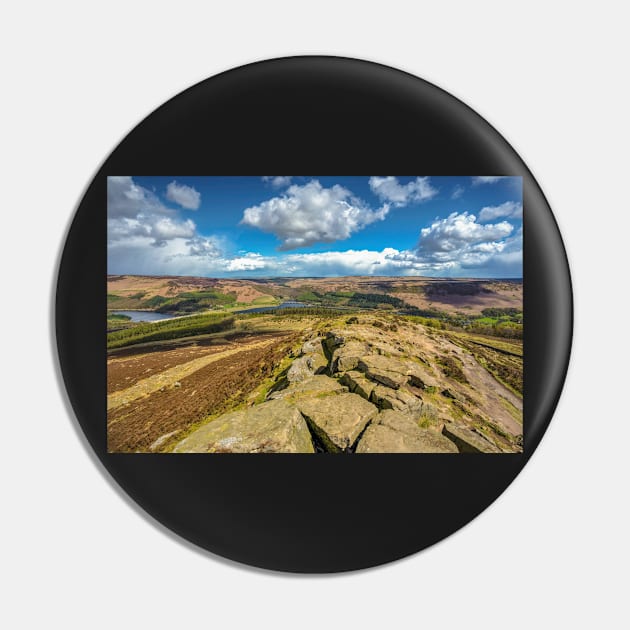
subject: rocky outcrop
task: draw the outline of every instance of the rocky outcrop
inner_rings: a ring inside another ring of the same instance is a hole
[[[373,389],[370,396],[370,400],[381,409],[389,409],[403,411],[415,416],[419,416],[422,411],[423,403],[421,399],[403,389],[393,389],[377,384]]]
[[[374,382],[367,379],[363,373],[353,370],[351,370],[342,374],[339,380],[339,382],[348,387],[350,391],[359,395],[367,400],[370,400],[371,395],[376,385]]]
[[[283,400],[277,400],[263,403],[250,408],[229,413],[220,416],[195,431],[175,446],[174,452],[181,453],[313,453],[314,449],[310,433],[303,417],[295,406]]]
[[[484,437],[473,430],[466,427],[456,425],[455,423],[448,422],[443,425],[442,434],[457,445],[459,452],[464,453],[499,453],[502,451],[491,443]]]
[[[343,374],[340,379],[340,382],[347,386],[351,392],[355,393],[370,401],[381,409],[392,409],[406,412],[416,417],[422,413],[423,406],[423,402],[421,398],[407,389],[406,387],[396,389],[387,387],[369,379],[363,373],[353,370]]]
[[[404,362],[397,359],[379,355],[368,355],[360,358],[357,365],[357,369],[362,372],[370,379],[378,382],[387,387],[397,389],[408,382],[407,367]]]
[[[350,341],[340,346],[335,348],[332,353],[331,364],[331,373],[352,371],[357,367],[360,360],[369,350],[366,343],[357,341]]]
[[[333,332],[328,332],[325,339],[322,342],[322,343],[330,357],[336,348],[345,344],[346,342],[346,337],[341,334]]]
[[[308,365],[306,357],[303,356],[295,359],[289,368],[286,377],[288,382],[300,382],[310,378],[314,374]]]
[[[451,378],[429,360],[430,353],[436,354],[437,342],[432,339],[424,345],[404,327],[395,331],[399,337],[387,334],[368,319],[350,327],[322,332],[327,326],[305,331],[304,341],[288,369],[280,375],[263,402],[242,410],[222,415],[180,441],[174,452],[292,452],[311,453],[315,451],[338,453],[495,453],[511,450],[504,433],[498,433],[495,441],[486,436],[484,421],[471,388]],[[443,357],[446,340],[440,340],[439,357]],[[258,391],[250,400],[260,400]]]
[[[322,344],[322,338],[318,337],[313,338],[308,340],[302,345],[301,350],[301,354],[306,355],[316,353],[324,355],[324,352]]]
[[[437,380],[429,374],[427,369],[412,360],[374,354],[370,354],[359,358],[356,369],[362,372],[369,378],[380,383],[384,386],[397,389],[405,385],[429,392],[437,391],[438,385]]]
[[[323,354],[315,353],[302,356],[294,360],[287,373],[287,380],[290,382],[300,382],[310,378],[314,375],[323,372],[326,368],[328,364]]]
[[[391,410],[385,410],[368,426],[358,443],[355,453],[458,453],[457,448],[453,442],[438,433],[425,429],[420,428],[409,416],[400,412]]]
[[[347,392],[348,388],[335,379],[325,375],[315,375],[304,381],[292,383],[284,389],[272,392],[268,397],[269,400],[280,399],[284,399],[293,400],[299,398]]]
[[[419,388],[428,392],[429,393],[433,393],[437,391],[439,387],[438,381],[428,373],[428,371],[418,364],[412,364],[409,368],[408,375],[409,373],[409,383],[411,386]]]
[[[328,368],[328,361],[324,353],[321,338],[314,338],[304,343],[301,349],[301,356],[294,360],[287,372],[286,379],[291,383],[305,381],[314,375],[323,373]]]
[[[375,406],[356,394],[350,393],[344,393],[336,395],[320,397],[316,396],[297,400],[296,405],[306,420],[310,428],[328,452],[337,452],[348,451],[371,420],[376,417],[378,410]]]

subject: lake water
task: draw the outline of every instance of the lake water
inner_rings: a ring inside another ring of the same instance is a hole
[[[256,313],[269,312],[281,309],[290,308],[302,308],[309,307],[309,304],[295,301],[287,301],[275,306],[268,306],[242,310],[238,311],[235,311],[235,313]]]
[[[150,322],[168,319],[171,319],[176,316],[169,314],[165,314],[152,311],[115,311],[111,313],[114,314],[126,315],[134,322]]]

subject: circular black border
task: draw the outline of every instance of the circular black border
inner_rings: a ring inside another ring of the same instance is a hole
[[[450,94],[412,75],[371,62],[335,57],[289,57],[243,66],[201,82],[168,101],[134,128],[105,161],[86,191],[68,233],[59,268],[55,322],[60,365],[70,402],[91,447],[115,480],[144,510],[182,537],[211,552],[257,567],[294,572],[334,572],[366,568],[406,556],[441,540],[473,519],[500,495],[526,463],[547,428],[562,389],[570,355],[573,320],[572,290],[565,250],[549,205],[527,167],[506,141],[485,120]],[[507,455],[382,455],[369,457],[293,456],[108,454],[106,448],[106,375],[104,317],[106,306],[106,176],[111,175],[259,175],[265,172],[321,172],[368,175],[377,172],[438,175],[522,175],[524,196],[524,278],[525,344],[524,453]]]

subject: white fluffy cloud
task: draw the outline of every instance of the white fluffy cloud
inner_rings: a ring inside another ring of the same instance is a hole
[[[413,252],[401,251],[394,248],[385,248],[379,251],[365,249],[359,250],[331,251],[312,253],[295,253],[270,256],[264,256],[258,253],[245,253],[231,259],[217,258],[205,266],[206,274],[230,275],[234,277],[276,276],[281,277],[301,277],[316,276],[327,277],[364,275],[368,276],[409,275],[447,275],[449,270],[457,268],[457,264],[453,262],[429,262],[421,260]]]
[[[154,193],[139,185],[130,177],[108,177],[107,187],[108,211],[108,268],[111,273],[192,273],[205,273],[208,262],[220,257],[223,249],[221,241],[217,237],[200,235],[193,220],[180,218],[179,211],[165,206]]]
[[[266,256],[256,253],[246,253],[230,260],[216,259],[207,270],[209,274],[216,273],[237,277],[250,276],[306,277],[311,276],[331,277],[340,276],[412,276],[416,275],[454,277],[460,276],[481,277],[496,276],[505,277],[522,275],[522,233],[519,232],[501,241],[488,241],[464,244],[457,250],[439,255],[413,250],[400,250],[393,248],[385,248],[379,251],[367,249],[308,253],[294,253],[271,256]]]
[[[503,178],[503,176],[473,176],[472,181],[473,185],[488,184],[492,184],[497,182]]]
[[[262,179],[265,182],[270,184],[275,188],[282,188],[290,185],[292,180],[292,176],[263,176]]]
[[[522,204],[514,201],[508,201],[496,206],[490,206],[482,208],[479,213],[479,221],[484,223],[502,217],[518,219],[522,219],[522,210],[523,212]]]
[[[465,212],[463,213],[451,213],[447,218],[435,220],[430,226],[421,230],[420,239],[418,247],[422,252],[431,253],[450,252],[457,251],[464,246],[490,242],[507,237],[511,234],[514,228],[509,222],[505,221],[495,224],[482,225],[477,222],[475,215]]]
[[[225,269],[231,272],[260,270],[277,266],[272,259],[263,257],[261,254],[253,252],[249,252],[226,261],[225,262]]]
[[[177,183],[177,181],[173,181],[167,185],[166,195],[167,199],[176,203],[186,209],[192,210],[196,210],[200,207],[201,201],[201,194],[193,187]]]
[[[483,225],[478,222],[475,215],[465,212],[460,214],[454,213],[443,219],[436,219],[429,227],[422,229],[416,250],[412,253],[418,260],[425,263],[448,264],[457,269],[485,269],[487,273],[506,266],[503,275],[521,275],[518,266],[522,264],[522,228],[514,234],[514,226],[507,221]]]
[[[523,205],[514,201],[482,208],[478,214],[454,213],[445,218],[437,218],[420,232],[417,245],[409,251],[386,247],[381,250],[359,249],[303,253],[292,251],[268,255],[246,250],[230,255],[228,242],[215,236],[200,234],[194,221],[186,217],[184,210],[169,206],[154,193],[138,184],[130,177],[109,177],[108,182],[108,268],[110,273],[168,274],[245,277],[260,276],[424,275],[431,276],[522,276],[522,228],[517,230],[507,219],[520,219]],[[244,212],[242,223],[275,234],[281,241],[281,250],[290,250],[316,242],[331,242],[344,239],[368,225],[385,218],[391,205],[397,204],[392,188],[390,203],[375,211],[342,186],[324,187],[314,179],[303,186],[293,185],[282,193]]]
[[[283,262],[284,267],[296,274],[330,276],[341,275],[379,275],[386,272],[385,267],[399,251],[389,247],[381,251],[363,250],[357,250],[335,251],[316,253],[294,254],[286,256]]]
[[[400,250],[388,247],[381,250],[359,249],[336,251],[279,254],[272,256],[264,256],[258,253],[242,253],[232,260],[217,259],[212,263],[211,272],[227,273],[236,277],[247,276],[354,276],[358,275],[375,276],[412,276],[417,275],[455,277],[459,276],[480,277],[522,277],[522,228],[514,232],[512,226],[504,222],[494,225],[478,225],[474,215],[465,213],[459,215],[454,213],[448,218],[435,221],[432,226],[421,231],[418,247],[412,250]]]
[[[351,191],[339,185],[335,185],[330,188],[324,188],[318,180],[312,180],[303,186],[293,185],[289,187],[284,195],[272,198],[258,205],[245,209],[241,223],[275,235],[281,242],[279,249],[285,251],[307,246],[320,242],[327,243],[347,239],[355,232],[376,221],[384,219],[389,210],[389,205],[385,203],[379,210],[372,210],[361,200],[353,195]]]
[[[107,180],[107,205],[108,219],[114,219],[122,217],[135,218],[140,214],[162,215],[171,213],[153,192],[136,184],[131,177],[124,176],[118,177],[110,176]]]
[[[402,207],[414,201],[421,202],[433,198],[439,191],[432,186],[429,177],[418,177],[414,180],[404,185],[399,182],[397,178],[392,176],[382,177],[372,176],[369,181],[369,186],[374,194],[384,201],[393,203],[396,207]]]

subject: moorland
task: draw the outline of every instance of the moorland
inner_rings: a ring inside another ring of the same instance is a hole
[[[298,453],[501,453],[522,451],[523,343],[522,281],[393,277],[219,279],[194,277],[125,275],[107,277],[108,448],[111,452]],[[165,318],[154,322],[133,321],[129,314],[159,313]]]

